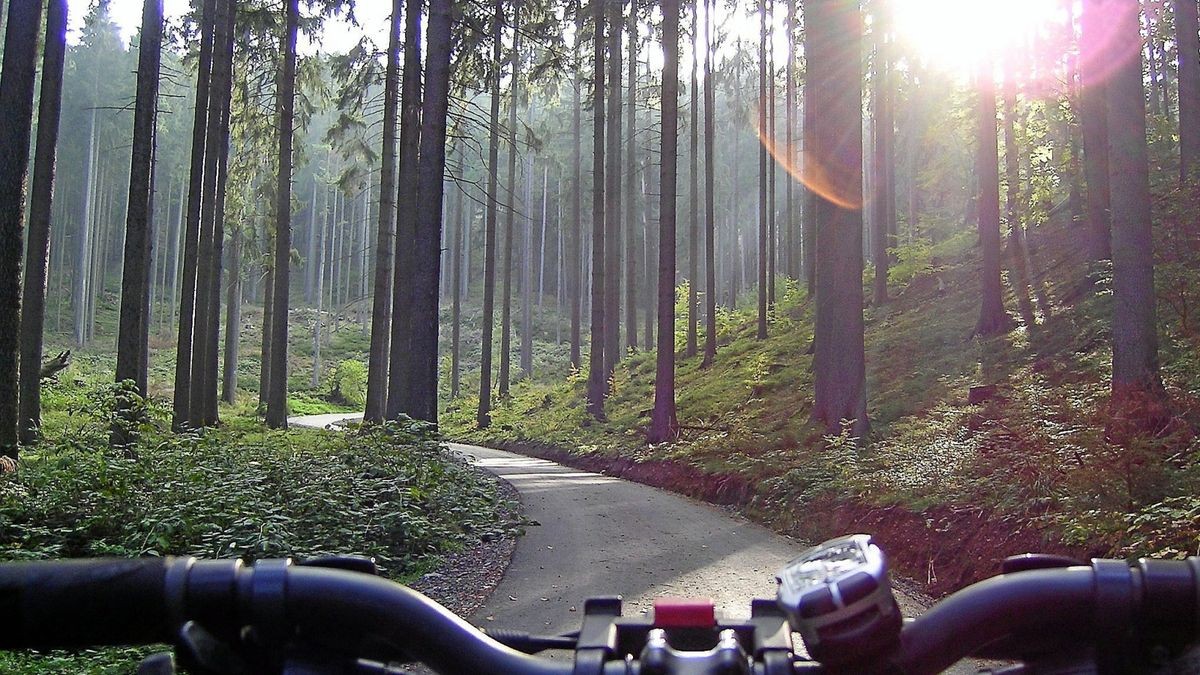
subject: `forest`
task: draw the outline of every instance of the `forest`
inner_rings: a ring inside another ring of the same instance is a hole
[[[888,544],[899,569],[936,595],[987,575],[999,556],[1034,549],[1080,556],[1200,555],[1200,27],[1197,0],[690,0],[368,0],[0,0],[0,326],[0,541],[0,560],[110,555],[301,556],[335,552],[373,555],[394,579],[415,581],[452,553],[519,534],[528,524],[496,481],[445,450],[446,440],[503,448],[728,505],[777,531],[809,540],[868,529]],[[0,658],[5,672],[115,668],[122,653]],[[353,419],[352,434],[309,429],[295,420],[318,413]]]

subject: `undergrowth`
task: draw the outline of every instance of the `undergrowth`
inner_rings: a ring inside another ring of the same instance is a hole
[[[108,440],[117,385],[79,386],[67,382],[48,385],[46,441],[23,453],[18,473],[0,477],[0,560],[26,560],[70,557],[191,555],[209,558],[311,557],[326,554],[356,554],[374,558],[385,575],[405,581],[428,571],[439,556],[485,540],[514,535],[521,529],[517,506],[499,495],[494,482],[448,454],[432,427],[421,422],[393,423],[369,432],[335,433],[315,430],[265,431],[250,419],[230,414],[223,428],[188,434],[170,434],[168,411],[158,402],[147,402],[136,446],[110,451]],[[129,672],[140,650],[101,650],[72,654],[0,654],[0,672]]]

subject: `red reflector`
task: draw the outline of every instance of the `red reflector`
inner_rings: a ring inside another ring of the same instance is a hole
[[[662,628],[708,628],[716,625],[715,608],[713,600],[700,598],[668,598],[657,598],[654,603],[654,626]]]

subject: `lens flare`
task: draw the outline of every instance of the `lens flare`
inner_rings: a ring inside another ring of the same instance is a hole
[[[785,141],[777,141],[760,129],[756,119],[752,118],[751,125],[759,141],[774,161],[793,178],[815,194],[841,208],[849,210],[857,210],[863,207],[861,176],[855,176],[855,167],[832,158],[823,159],[810,150],[799,150],[795,144],[789,144]]]

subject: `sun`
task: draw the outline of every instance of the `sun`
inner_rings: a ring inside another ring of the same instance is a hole
[[[895,0],[895,33],[903,49],[930,67],[964,76],[973,75],[985,59],[990,59],[1000,74],[1015,69],[1015,62],[1025,59],[1033,53],[1032,44],[1044,51],[1048,46],[1053,51],[1056,46],[1045,42],[1058,40],[1062,28],[1071,22],[1066,0],[944,0]]]

